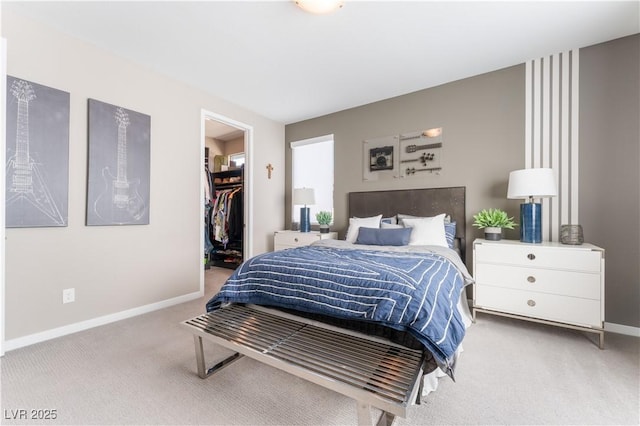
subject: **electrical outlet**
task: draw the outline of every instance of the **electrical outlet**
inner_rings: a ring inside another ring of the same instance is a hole
[[[68,289],[64,289],[63,291],[62,298],[62,302],[63,304],[70,303],[75,301],[75,288],[70,288]]]

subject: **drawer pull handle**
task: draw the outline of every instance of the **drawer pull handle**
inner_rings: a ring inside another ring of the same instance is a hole
[[[298,238],[297,237],[293,239],[295,240],[293,241],[298,242]]]
[[[529,299],[527,302],[527,305],[531,307],[534,307],[536,304],[537,303],[533,300]]]
[[[527,255],[527,258],[530,260],[535,260],[536,256],[533,254],[531,253]]]
[[[536,282],[536,278],[533,276],[529,276],[528,275],[527,280],[530,283],[534,283]]]

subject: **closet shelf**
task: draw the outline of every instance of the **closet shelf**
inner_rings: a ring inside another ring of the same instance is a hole
[[[227,189],[231,188],[240,187],[244,184],[243,183],[241,180],[240,182],[220,183],[214,183],[214,188],[217,189]]]

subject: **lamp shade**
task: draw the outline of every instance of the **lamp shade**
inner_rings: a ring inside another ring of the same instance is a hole
[[[529,168],[510,172],[508,185],[507,198],[512,199],[520,199],[535,198],[552,197],[557,195],[557,188],[552,168]]]
[[[293,205],[313,205],[315,202],[315,196],[313,188],[295,188],[293,194]]]

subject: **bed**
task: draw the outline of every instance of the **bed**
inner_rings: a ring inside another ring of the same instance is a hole
[[[355,192],[349,194],[349,227],[343,240],[321,240],[308,247],[299,247],[258,255],[244,262],[206,305],[207,316],[183,323],[194,332],[199,376],[206,377],[237,359],[233,357],[208,370],[204,368],[201,337],[208,337],[269,364],[351,396],[358,401],[360,423],[367,423],[369,406],[383,409],[383,418],[390,420],[395,415],[406,416],[406,406],[426,393],[424,377],[428,378],[427,391],[434,388],[433,380],[444,373],[454,379],[455,366],[465,331],[471,322],[464,289],[472,280],[464,264],[465,250],[465,187],[389,191]],[[371,365],[359,365],[376,351],[380,352]]]

